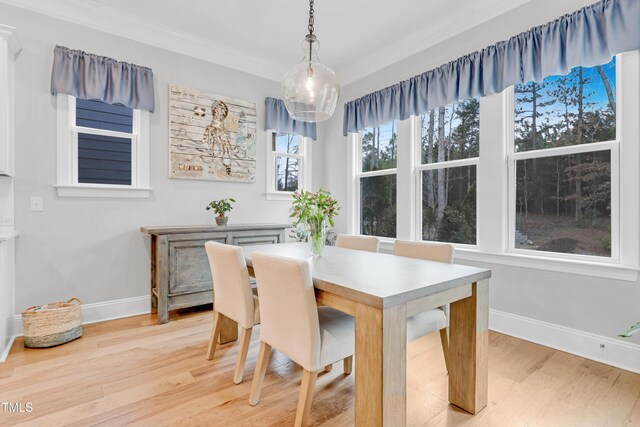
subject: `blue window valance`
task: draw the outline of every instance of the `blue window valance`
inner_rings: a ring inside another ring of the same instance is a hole
[[[51,94],[62,93],[89,100],[98,100],[110,104],[121,104],[130,108],[147,110],[153,113],[155,106],[154,93],[153,72],[150,68],[119,61],[114,59],[67,48],[62,46],[56,46],[54,50],[54,56],[51,79]]]
[[[296,134],[316,140],[317,139],[316,124],[314,123],[303,122],[294,120],[289,114],[282,100],[269,97],[265,98],[265,130],[273,130],[282,133]]]
[[[608,62],[614,54],[640,49],[640,0],[603,0],[541,26],[535,27],[518,35],[394,85],[346,103],[344,108],[343,135],[398,120],[402,120],[457,101],[499,92],[512,85],[532,81],[538,82],[548,76],[567,74],[571,68],[578,66],[594,66]]]

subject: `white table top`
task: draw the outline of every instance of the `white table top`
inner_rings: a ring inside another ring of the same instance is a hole
[[[490,278],[492,272],[488,269],[429,261],[380,253],[367,252],[326,246],[321,258],[314,259],[310,257],[308,243],[285,243],[281,244],[251,245],[243,246],[244,255],[248,266],[252,266],[251,257],[253,252],[260,252],[273,255],[309,260],[315,288],[351,298],[373,306],[384,308],[414,300],[464,285]]]

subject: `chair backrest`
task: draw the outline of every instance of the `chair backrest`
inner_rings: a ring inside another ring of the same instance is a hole
[[[318,313],[312,279],[308,261],[270,255],[254,252],[251,257],[260,297],[261,340],[282,352],[305,369],[312,372],[321,369],[320,362],[320,353],[321,345]]]
[[[373,252],[378,252],[379,248],[380,240],[378,237],[370,236],[354,235],[338,234],[336,241],[336,247],[352,249]]]
[[[248,272],[242,249],[239,247],[210,241],[205,243],[205,247],[209,261],[213,281],[214,309],[224,315],[236,321],[244,328],[251,328],[254,324],[254,301]]]
[[[449,263],[453,262],[454,249],[452,245],[447,243],[421,242],[396,240],[394,247],[394,255],[415,258],[440,262]]]

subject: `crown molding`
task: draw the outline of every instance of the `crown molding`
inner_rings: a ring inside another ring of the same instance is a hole
[[[15,55],[21,51],[22,47],[21,43],[16,32],[16,28],[9,26],[0,24],[0,38],[6,39],[9,46],[13,54]]]
[[[165,26],[158,25],[135,16],[124,13],[103,3],[99,4],[80,0],[67,0],[63,2],[46,0],[0,0],[0,3],[6,4],[86,27],[129,39],[163,49],[175,52],[275,81],[280,81],[286,70],[285,66],[233,50],[216,41],[174,30]]]
[[[496,17],[533,0],[497,0],[489,7],[461,9],[455,24],[455,31],[451,31],[451,23],[446,20],[439,21],[437,25],[426,28],[420,31],[401,38],[381,48],[362,57],[354,62],[345,65],[340,71],[339,76],[344,86],[361,79],[393,64],[441,43],[450,38],[460,34]]]

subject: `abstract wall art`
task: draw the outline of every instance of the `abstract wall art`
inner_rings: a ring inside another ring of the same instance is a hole
[[[256,158],[256,104],[251,102],[208,93],[175,85],[170,85],[170,101],[169,176],[173,178],[221,181],[255,183]]]

